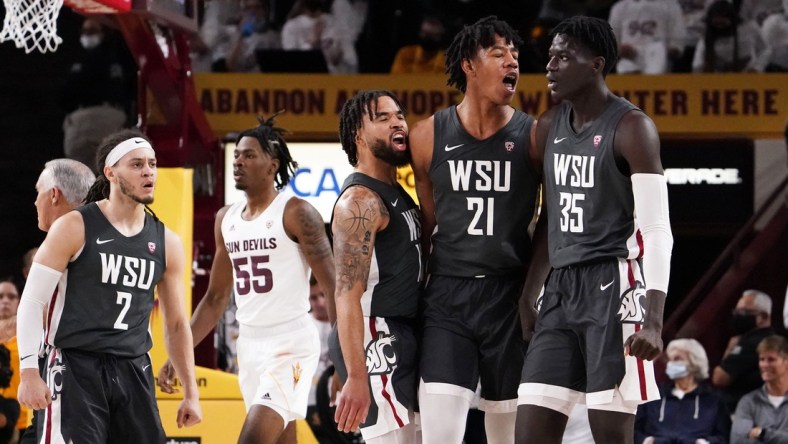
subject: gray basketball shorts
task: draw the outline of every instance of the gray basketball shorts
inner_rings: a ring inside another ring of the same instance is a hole
[[[39,411],[36,421],[38,428],[38,442],[110,443],[128,444],[147,443],[162,443],[166,441],[155,397],[155,388],[150,359],[147,354],[131,358],[121,357],[109,354],[54,348],[48,354],[44,371],[45,380],[52,393],[52,402],[46,409]]]
[[[362,435],[366,441],[404,427],[410,424],[409,413],[416,409],[416,395],[418,347],[413,325],[416,322],[404,319],[377,317],[364,317],[364,344],[370,391],[372,398],[366,421],[360,427]],[[348,372],[342,354],[336,324],[328,337],[329,355],[343,383],[347,380]]]
[[[624,341],[642,327],[646,302],[646,293],[639,260],[611,259],[605,261],[554,269],[548,279],[540,306],[534,337],[529,345],[522,374],[519,394],[545,396],[576,402],[584,402],[590,406],[612,403],[614,390],[619,389],[624,400],[641,402],[659,398],[651,362],[624,355]]]
[[[511,277],[460,278],[432,275],[426,288],[423,300],[423,323],[421,357],[419,370],[427,393],[446,394],[447,387],[455,386],[451,394],[471,399],[481,381],[481,396],[480,409],[495,412],[508,412],[516,409],[517,392],[524,352],[518,307],[523,281],[521,276]]]

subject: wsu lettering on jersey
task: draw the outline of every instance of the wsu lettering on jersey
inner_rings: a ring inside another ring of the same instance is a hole
[[[511,184],[511,162],[494,160],[449,160],[448,163],[453,191],[509,192]],[[477,236],[490,236],[494,234],[495,198],[490,196],[486,198],[466,196],[467,209],[473,213],[473,218],[467,228],[467,234]]]
[[[101,258],[102,273],[101,276],[101,282],[105,284],[120,285],[127,287],[145,290],[151,289],[155,270],[155,261],[133,257],[108,253],[99,253]]]
[[[448,160],[452,186],[454,191],[489,191],[506,192],[510,190],[511,162],[507,161],[471,160]],[[476,180],[471,181],[472,174]],[[473,188],[469,188],[472,184]],[[503,170],[501,167],[503,163]]]
[[[554,161],[555,179],[556,185],[563,186],[567,186],[585,188],[594,188],[594,176],[595,156],[589,156],[565,154],[554,153]]]
[[[556,185],[560,187],[594,188],[594,176],[595,156],[577,155],[558,153],[553,153],[554,160],[553,164]],[[559,195],[559,205],[561,209],[561,217],[559,221],[561,231],[567,232],[583,233],[585,225],[583,208],[580,203],[585,200],[586,194],[561,191]]]

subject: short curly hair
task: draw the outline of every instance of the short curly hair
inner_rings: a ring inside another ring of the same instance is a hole
[[[475,23],[464,27],[454,38],[446,52],[445,63],[445,71],[448,75],[447,85],[456,87],[460,91],[465,93],[467,86],[467,79],[462,67],[462,61],[466,59],[472,59],[479,49],[492,47],[495,43],[496,36],[503,37],[507,43],[511,43],[518,48],[524,43],[517,32],[507,23],[494,16],[489,16],[479,20]]]
[[[367,115],[371,121],[374,119],[374,114],[377,110],[377,103],[379,98],[384,97],[390,97],[404,114],[405,112],[399,100],[391,91],[385,90],[369,90],[360,92],[346,101],[341,110],[339,117],[340,124],[339,127],[340,141],[343,149],[346,153],[350,164],[355,167],[358,162],[358,157],[357,148],[355,140],[357,132],[363,125],[364,116]]]
[[[566,35],[585,45],[594,55],[603,57],[605,61],[605,65],[603,71],[603,77],[610,73],[616,64],[618,59],[618,45],[611,26],[607,21],[598,18],[583,16],[574,16],[563,20],[553,28],[550,34],[551,38],[557,35],[562,34]]]

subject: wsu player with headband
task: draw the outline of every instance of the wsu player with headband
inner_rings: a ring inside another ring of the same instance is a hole
[[[190,426],[202,420],[195,378],[192,339],[184,309],[182,278],[184,263],[183,246],[177,234],[166,228],[145,205],[152,203],[156,181],[156,157],[149,140],[137,130],[123,130],[105,138],[98,152],[105,168],[85,197],[87,204],[57,219],[36,254],[18,311],[17,329],[21,374],[18,398],[20,404],[43,411],[38,418],[38,442],[62,442],[163,443],[165,438],[157,407],[149,351],[152,345],[149,329],[150,315],[154,305],[154,289],[157,289],[164,323],[167,350],[184,385],[184,398],[178,410],[177,426]],[[45,359],[44,382],[38,371],[39,349]],[[42,322],[48,303],[47,324]]]

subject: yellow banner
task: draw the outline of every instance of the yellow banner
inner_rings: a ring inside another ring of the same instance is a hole
[[[371,89],[389,89],[396,93],[405,107],[411,124],[461,100],[462,96],[458,91],[445,85],[445,76],[425,75],[359,75],[351,76],[276,74],[197,74],[195,78],[198,98],[212,128],[220,136],[256,125],[255,114],[269,115],[281,110],[287,111],[279,120],[279,124],[294,133],[293,140],[311,139],[336,140],[338,129],[337,116],[344,102],[358,90]],[[788,113],[788,74],[685,74],[659,76],[611,75],[607,83],[614,92],[627,98],[653,118],[661,134],[683,136],[747,136],[755,138],[782,137]],[[544,75],[522,75],[512,106],[537,116],[549,108],[550,100]]]
[[[191,317],[191,278],[192,256],[193,220],[193,199],[192,182],[193,170],[181,168],[159,168],[154,201],[151,207],[162,222],[170,229],[179,235],[184,248],[184,268],[183,283],[185,291],[184,297],[187,316]],[[157,302],[151,317],[151,334],[153,341],[153,347],[150,352],[152,364],[155,369],[154,376],[168,357],[165,348],[161,313]]]

